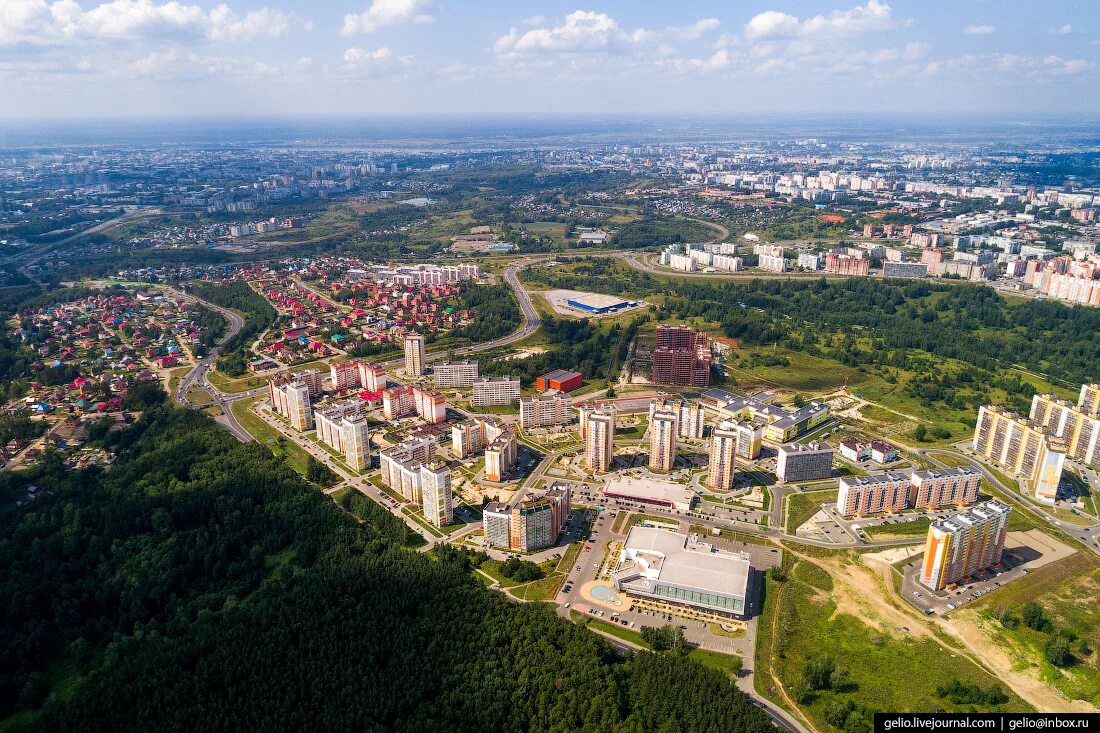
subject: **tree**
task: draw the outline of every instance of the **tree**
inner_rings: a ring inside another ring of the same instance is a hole
[[[802,680],[811,690],[823,690],[832,689],[832,681],[834,674],[837,670],[833,658],[827,656],[812,657],[807,661],[803,671]]]
[[[1042,606],[1035,602],[1027,602],[1020,610],[1020,618],[1026,627],[1044,632],[1050,625],[1046,617],[1045,612]]]
[[[1060,634],[1056,634],[1049,638],[1044,646],[1044,654],[1047,660],[1056,667],[1065,667],[1069,666],[1074,662],[1074,658],[1070,648],[1070,641],[1064,636]]]
[[[927,428],[922,424],[917,424],[913,430],[912,433],[914,439],[919,442],[925,442],[927,435]]]

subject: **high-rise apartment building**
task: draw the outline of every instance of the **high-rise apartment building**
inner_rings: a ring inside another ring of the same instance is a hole
[[[418,504],[422,503],[420,467],[424,464],[431,462],[435,454],[435,441],[430,437],[424,437],[408,439],[401,443],[380,452],[381,479],[384,485],[397,491],[408,501]]]
[[[603,473],[611,470],[613,459],[613,448],[615,425],[615,413],[613,409],[607,408],[593,411],[587,416],[585,434],[585,467],[590,471],[597,473]]]
[[[688,439],[700,439],[704,437],[705,421],[705,410],[698,403],[676,399],[658,398],[650,402],[649,409],[649,419],[651,423],[657,411],[674,412],[678,417],[678,437]]]
[[[484,478],[488,481],[500,482],[504,480],[507,474],[518,460],[518,444],[515,434],[512,429],[508,429],[494,438],[486,445],[484,453],[485,461]]]
[[[778,451],[776,474],[780,483],[793,483],[823,479],[831,477],[833,465],[834,449],[826,444],[812,442],[808,444],[782,444]]]
[[[385,370],[381,365],[362,362],[358,363],[360,383],[363,388],[370,392],[375,393],[383,391],[387,388],[388,382]]]
[[[310,389],[305,381],[294,381],[277,384],[273,380],[269,380],[269,393],[273,408],[288,421],[293,428],[299,431],[310,430],[313,426]]]
[[[330,380],[335,390],[343,390],[362,386],[360,366],[359,362],[352,360],[330,365]]]
[[[921,509],[935,509],[947,506],[963,506],[975,503],[980,493],[982,474],[980,470],[969,467],[941,468],[913,472],[911,479],[910,507]]]
[[[709,386],[712,354],[707,334],[684,327],[659,325],[657,329],[655,343],[652,353],[652,379],[655,383],[699,387]]]
[[[486,443],[484,425],[481,421],[473,420],[453,425],[451,429],[452,445],[452,452],[456,458],[462,459],[481,453],[484,449]]]
[[[425,361],[424,335],[416,333],[410,333],[405,336],[404,346],[405,366],[405,372],[407,376],[417,377],[423,375],[424,371]]]
[[[440,389],[470,388],[478,377],[479,365],[477,361],[464,360],[451,362],[437,362],[433,365],[432,369],[435,386]]]
[[[571,421],[570,411],[573,404],[566,394],[560,392],[547,395],[520,398],[520,424],[526,430],[539,427],[564,424]]]
[[[649,449],[649,468],[654,471],[665,472],[672,470],[675,461],[676,451],[676,443],[679,431],[679,409],[659,409],[654,412],[649,425],[650,444]]]
[[[845,516],[860,515],[900,511],[909,507],[910,477],[901,473],[888,472],[866,476],[841,477],[837,505],[838,511]]]
[[[414,385],[403,385],[384,390],[382,394],[383,410],[384,417],[388,420],[397,420],[415,414],[432,424],[443,422],[446,418],[446,397],[435,389],[422,388]]]
[[[479,406],[508,405],[518,400],[520,396],[521,386],[519,377],[502,376],[501,377],[481,378],[475,379],[472,384],[471,406]]]
[[[1026,477],[1031,490],[1038,500],[1050,503],[1055,502],[1066,454],[1065,442],[1040,422],[1030,420],[997,406],[987,405],[980,408],[972,446],[975,451],[996,463]]]
[[[453,522],[453,503],[451,469],[443,462],[434,462],[430,464],[420,465],[422,504],[422,512],[426,520],[439,528]]]
[[[756,423],[745,421],[735,421],[734,426],[738,436],[737,451],[738,457],[748,460],[754,460],[758,458],[762,451],[763,444],[764,426]]]
[[[679,437],[687,439],[700,439],[704,438],[705,422],[705,411],[702,406],[695,402],[684,402],[679,409]]]
[[[1064,441],[1068,457],[1092,466],[1100,466],[1100,405],[1096,405],[1100,394],[1099,385],[1083,385],[1077,405],[1049,394],[1037,394],[1033,398],[1030,416],[1032,420],[1048,429]]]
[[[510,548],[511,542],[511,508],[504,502],[490,502],[483,508],[483,529],[486,542],[489,546],[502,549]]]
[[[545,494],[524,500],[512,507],[500,502],[489,503],[483,510],[483,525],[486,541],[490,547],[522,551],[532,551],[551,546],[556,542],[567,526],[570,512],[571,486],[564,482],[556,482]]]
[[[709,460],[709,472],[705,484],[714,491],[729,491],[733,489],[735,484],[735,458],[737,454],[738,436],[735,423],[731,421],[724,421],[712,430]]]
[[[992,567],[1001,561],[1011,508],[995,499],[976,506],[964,512],[934,523],[929,527],[920,577],[921,584],[935,591],[939,591],[982,570]]]
[[[343,417],[341,424],[342,438],[345,460],[349,467],[358,472],[362,472],[370,467],[370,443],[369,424],[364,416]]]

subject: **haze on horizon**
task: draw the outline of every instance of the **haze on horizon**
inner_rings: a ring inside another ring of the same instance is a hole
[[[1100,22],[1085,2],[1058,0],[1045,3],[1040,14],[1025,0],[961,0],[951,6],[910,0],[750,0],[746,2],[630,2],[626,0],[458,3],[435,0],[339,0],[321,5],[275,0],[5,0],[0,8],[0,118],[299,115],[616,115],[822,113],[1094,115],[1100,111],[1097,72],[1100,61]]]

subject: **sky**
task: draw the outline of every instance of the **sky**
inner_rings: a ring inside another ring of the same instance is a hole
[[[315,115],[426,115],[431,116],[860,113],[1096,116],[1100,103],[1100,0],[757,0],[537,0],[224,0],[0,0],[0,117],[93,117]]]

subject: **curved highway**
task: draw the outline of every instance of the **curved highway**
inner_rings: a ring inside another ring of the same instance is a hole
[[[1094,552],[1100,553],[1100,522],[1094,522],[1090,525],[1069,524],[1050,515],[1041,507],[1020,496],[1020,491],[1007,486],[983,464],[970,456],[963,453],[944,449],[930,448],[918,450],[920,453],[930,457],[934,460],[936,455],[947,456],[963,460],[971,466],[980,470],[986,479],[1010,497],[1013,503],[1022,508],[1036,518],[1048,522],[1066,534],[1081,542]],[[1079,515],[1084,519],[1092,518],[1087,515]]]
[[[176,391],[175,397],[179,403],[194,409],[201,409],[187,400],[186,395],[189,387],[197,383],[213,396],[214,403],[221,407],[223,414],[213,419],[225,427],[236,437],[243,442],[249,442],[255,439],[237,421],[231,410],[231,403],[246,396],[251,396],[253,392],[227,396],[209,382],[207,375],[220,354],[221,347],[240,332],[244,325],[244,318],[235,312],[202,299],[193,294],[185,293],[170,287],[162,287],[161,289],[182,299],[192,300],[220,314],[228,320],[229,324],[228,330],[206,356],[195,365],[181,381]]]

